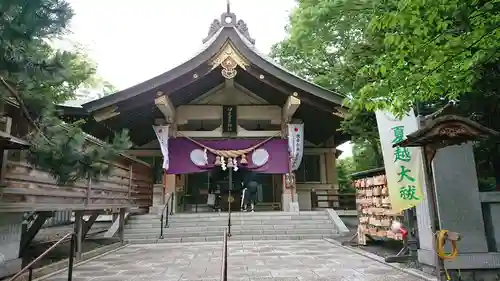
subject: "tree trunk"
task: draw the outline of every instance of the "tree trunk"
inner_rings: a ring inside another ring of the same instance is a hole
[[[380,143],[376,140],[374,141],[370,141],[373,150],[374,156],[374,163],[377,168],[383,166],[383,156],[381,150]]]

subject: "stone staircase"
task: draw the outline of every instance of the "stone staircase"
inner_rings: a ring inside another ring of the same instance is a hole
[[[237,212],[232,214],[231,240],[293,240],[312,239],[333,238],[339,236],[338,228],[330,217],[327,211],[307,211],[298,213],[276,212],[261,212],[247,213]],[[198,213],[196,214],[175,214],[169,217],[169,227],[165,228],[163,233],[164,239],[159,239],[160,233],[160,215],[150,214],[131,216],[125,226],[125,240],[130,243],[156,243],[222,241],[223,230],[227,228],[228,218],[228,213]]]

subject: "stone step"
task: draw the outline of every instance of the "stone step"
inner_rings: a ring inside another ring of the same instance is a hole
[[[323,216],[327,215],[326,211],[309,211],[296,213],[294,212],[268,211],[256,212],[245,212],[233,211],[231,216],[250,216],[248,215],[257,216],[271,216],[275,217],[286,216],[300,217],[303,216]],[[177,213],[173,215],[177,217],[188,218],[209,218],[213,217],[222,216],[227,217],[228,213],[226,212],[201,212],[197,213]],[[153,213],[145,214],[141,215],[142,217],[155,216],[159,216],[159,212],[155,212]]]
[[[233,225],[261,226],[287,225],[310,225],[327,224],[332,225],[333,223],[328,220],[319,221],[321,220],[315,220],[303,221],[295,223],[291,223],[288,221],[244,221],[232,220],[231,223]],[[178,227],[201,227],[218,226],[222,226],[227,225],[227,219],[226,221],[214,222],[173,222],[169,221],[169,226],[173,228]],[[160,221],[135,221],[133,222],[129,222],[126,226],[135,227],[160,227],[161,224]]]
[[[230,241],[248,241],[271,240],[315,240],[327,238],[335,238],[339,236],[336,235],[310,234],[306,235],[259,235],[255,236],[249,235],[235,235],[230,238]],[[215,242],[222,241],[222,235],[217,236],[201,237],[179,237],[175,238],[155,239],[127,239],[127,242],[131,244],[152,244],[161,243],[200,242]]]
[[[331,219],[327,216],[307,216],[301,217],[279,216],[255,216],[250,215],[246,216],[231,216],[231,220],[261,220],[284,221],[297,221],[320,220],[326,220]],[[187,222],[212,221],[226,221],[228,218],[228,216],[222,216],[202,218],[191,218],[179,217],[175,216],[169,216],[169,221]],[[143,214],[138,216],[133,216],[129,218],[129,221],[160,221],[161,216],[149,217],[145,217]]]
[[[265,236],[272,235],[307,235],[311,234],[334,235],[338,233],[334,230],[330,229],[312,230],[258,230],[241,230],[231,229],[231,233],[236,236],[242,235],[253,236],[257,236],[261,235]],[[202,237],[219,236],[223,235],[223,231],[207,231],[203,232],[196,232],[192,233],[188,232],[164,232],[163,234],[165,238],[192,237]],[[147,233],[136,233],[132,234],[128,233],[125,233],[125,239],[154,239],[160,237],[160,230],[155,232]]]
[[[335,229],[335,225],[331,223],[323,223],[319,224],[310,224],[278,225],[232,225],[233,229],[240,229],[244,230],[251,229],[273,229],[282,230],[305,229]],[[221,231],[227,228],[227,224],[222,225],[212,225],[203,227],[195,226],[178,227],[170,225],[164,230],[172,230],[190,232],[215,231]],[[145,227],[142,225],[125,225],[125,233],[131,233],[143,231],[145,232],[150,231],[155,231],[160,229],[160,224],[153,226],[149,227]]]
[[[243,216],[239,216],[231,215],[231,219],[238,220],[269,220],[292,221],[315,220],[326,220],[331,218],[327,215],[303,216],[256,216],[251,213],[247,213],[247,215]],[[173,215],[168,217],[169,220],[174,221],[214,221],[227,220],[229,216],[225,215],[218,215],[210,217],[182,217],[175,215]],[[129,218],[130,221],[143,220],[155,220],[159,221],[162,217],[158,215],[139,215],[137,216],[133,216]]]
[[[295,212],[269,211],[244,212],[237,210],[233,210],[231,215],[238,216],[245,216],[250,214],[256,216],[292,216],[297,217],[302,216],[306,216],[327,215],[326,211],[321,211]],[[215,212],[211,211],[209,212],[187,213],[175,213],[174,216],[185,217],[202,217],[227,216],[228,213],[226,211],[222,212]],[[143,216],[154,216],[159,215],[161,210],[158,210],[158,212],[143,214]]]
[[[339,232],[334,226],[327,226],[311,228],[292,228],[282,229],[270,227],[271,228],[243,228],[232,226],[232,230],[244,232],[251,231],[258,233],[273,232],[293,232],[310,231],[314,232],[327,231],[332,231]],[[196,236],[203,235],[204,232],[221,232],[225,229],[227,229],[227,225],[223,227],[206,228],[195,230],[197,229],[177,228],[164,228],[163,231],[165,233],[196,233],[195,237]],[[160,227],[156,228],[147,228],[125,229],[125,235],[140,234],[155,234],[160,233]]]

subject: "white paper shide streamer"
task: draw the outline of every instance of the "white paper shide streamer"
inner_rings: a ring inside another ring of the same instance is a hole
[[[153,128],[158,139],[163,157],[163,166],[162,164],[163,169],[168,170],[169,166],[169,152],[168,148],[169,130],[169,125],[166,125],[162,126],[153,126]]]

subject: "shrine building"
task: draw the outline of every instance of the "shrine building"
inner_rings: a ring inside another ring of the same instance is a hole
[[[290,201],[298,202],[299,210],[311,210],[313,206],[334,208],[335,202],[315,204],[310,194],[325,194],[338,189],[336,174],[336,158],[341,154],[335,147],[349,140],[349,136],[338,130],[346,109],[342,107],[344,96],[316,85],[284,69],[257,50],[246,23],[228,9],[220,18],[212,22],[201,52],[180,65],[156,77],[108,96],[88,102],[79,107],[63,107],[66,117],[88,119],[83,130],[100,139],[110,138],[116,132],[127,128],[134,146],[127,153],[153,165],[155,172],[155,183],[152,206],[161,206],[165,204],[165,195],[175,192],[175,212],[209,211],[207,200],[209,191],[214,189],[213,185],[228,189],[228,170],[232,172],[232,198],[234,209],[238,209],[241,188],[238,173],[242,170],[255,172],[259,185],[257,210],[277,210],[290,211]],[[298,167],[295,171],[295,184],[289,185],[285,174]],[[165,143],[163,151],[158,140],[159,136]],[[168,164],[163,163],[163,155],[168,155]],[[169,166],[164,175],[163,165]],[[222,203],[224,209],[228,203]]]

